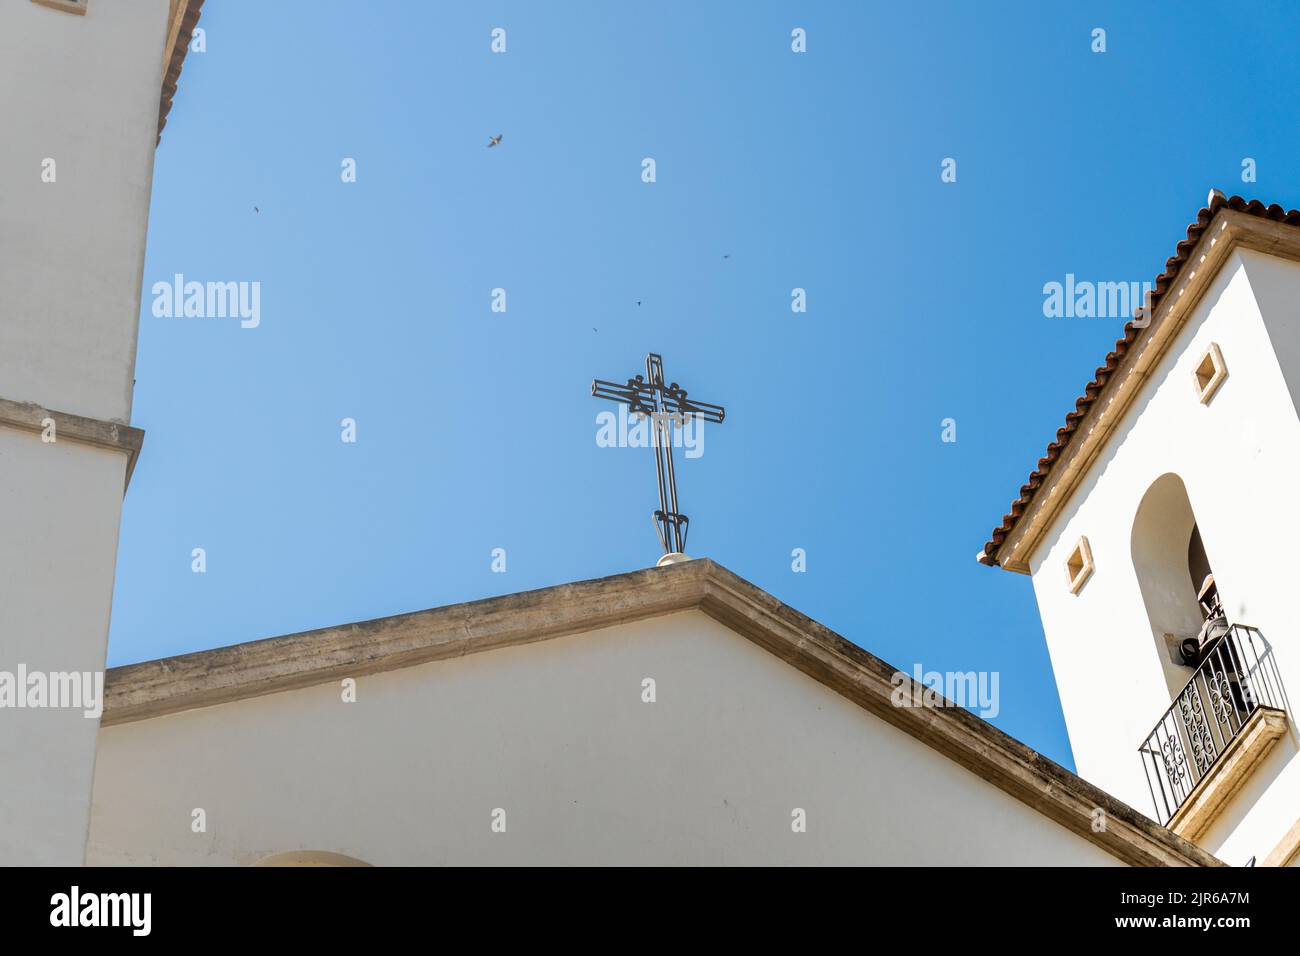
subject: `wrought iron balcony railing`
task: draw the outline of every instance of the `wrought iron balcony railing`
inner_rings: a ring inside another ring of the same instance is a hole
[[[1257,628],[1233,624],[1222,637],[1206,648],[1203,659],[1139,750],[1156,810],[1167,825],[1260,708],[1286,709],[1285,696],[1271,648]]]

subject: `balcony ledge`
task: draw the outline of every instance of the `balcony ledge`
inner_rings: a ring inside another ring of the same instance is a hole
[[[1239,789],[1255,767],[1269,752],[1286,730],[1287,722],[1285,710],[1262,706],[1251,715],[1214,765],[1199,782],[1170,820],[1168,826],[1173,832],[1193,842],[1200,838]]]

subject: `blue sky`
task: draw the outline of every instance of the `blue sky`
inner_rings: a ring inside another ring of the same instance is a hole
[[[203,10],[207,52],[190,54],[155,165],[133,419],[148,437],[125,504],[110,645],[111,665],[632,570],[659,557],[650,514],[657,504],[651,452],[597,447],[592,378],[626,378],[655,350],[691,395],[727,406],[727,422],[707,429],[704,456],[677,465],[693,555],[709,556],[902,669],[999,671],[1002,728],[1063,763],[1073,765],[1029,579],[976,565],[974,556],[1120,330],[1122,319],[1044,318],[1042,285],[1071,273],[1097,281],[1150,281],[1212,187],[1297,207],[1300,11],[1291,3],[721,3],[466,3],[225,0]],[[261,282],[261,323],[153,316],[150,286],[179,272],[191,280]],[[507,53],[490,53],[490,30],[507,29]],[[791,313],[792,288],[807,289],[807,313]],[[807,53],[790,52],[792,28],[807,30]],[[357,160],[357,183],[340,182],[342,158]],[[1090,51],[1092,28],[1107,29],[1107,52]],[[1242,158],[1256,159],[1258,183],[1242,183]],[[957,182],[940,182],[943,158],[957,159]],[[506,548],[507,573],[491,572],[491,550]],[[806,549],[807,573],[791,572],[791,549]],[[357,442],[340,441],[341,419],[357,420]],[[507,313],[489,310],[495,287],[507,289]],[[642,158],[656,159],[657,182],[641,182]],[[206,549],[207,573],[191,573],[194,547]],[[940,441],[946,417],[957,420],[957,442]]]

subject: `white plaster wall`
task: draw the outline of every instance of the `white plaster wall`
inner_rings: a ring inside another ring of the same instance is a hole
[[[0,5],[0,115],[4,125],[0,165],[0,397],[39,404],[51,409],[122,422],[129,420],[146,231],[169,0],[91,0],[84,17],[21,0],[8,0]],[[57,182],[41,182],[42,162],[46,157],[56,160]]]
[[[697,611],[363,677],[356,703],[344,703],[335,683],[105,728],[101,734],[88,861],[95,864],[251,864],[269,855],[297,850],[339,853],[374,864],[1117,864],[1109,855]],[[791,832],[791,811],[798,806],[808,813],[807,833]],[[506,809],[507,833],[490,832],[493,808]],[[641,702],[644,677],[657,679],[657,703]],[[207,833],[191,833],[192,809],[206,810]]]
[[[69,442],[43,443],[37,434],[0,427],[0,670],[15,674],[20,663],[33,672],[104,670],[126,457],[122,453]],[[0,865],[81,865],[87,833],[98,720],[85,718],[81,710],[0,708]]]
[[[1296,296],[1300,287],[1300,264],[1288,259],[1248,252],[1246,262],[1252,288],[1271,343],[1280,365],[1295,407],[1300,408],[1300,299]]]
[[[1300,292],[1300,269],[1254,251],[1234,251],[1087,476],[1029,561],[1077,768],[1082,776],[1140,810],[1155,813],[1137,749],[1172,701],[1135,572],[1131,547],[1133,523],[1144,493],[1161,476],[1172,471],[1182,477],[1231,620],[1260,628],[1273,647],[1286,687],[1300,691],[1300,588],[1296,582],[1300,511],[1296,506],[1296,483],[1300,470],[1300,423],[1272,341],[1286,339],[1290,355],[1300,356],[1300,330],[1293,305]],[[1266,855],[1300,815],[1300,771],[1293,731],[1202,844],[1231,864]],[[1198,403],[1191,372],[1212,340],[1220,345],[1229,375],[1209,405]],[[1064,563],[1081,534],[1088,537],[1097,570],[1078,595],[1068,593]],[[1267,329],[1256,300],[1270,310]]]
[[[0,4],[0,280],[0,397],[95,418],[126,422],[129,417],[147,219],[169,0],[91,0],[84,17],[19,0]],[[64,441],[44,444],[36,434],[0,428],[0,669],[14,671],[19,663],[40,671],[103,671],[126,461],[125,454]],[[0,713],[0,864],[80,864],[84,857],[98,722],[75,711],[2,709]],[[41,182],[45,158],[56,162],[56,182]]]

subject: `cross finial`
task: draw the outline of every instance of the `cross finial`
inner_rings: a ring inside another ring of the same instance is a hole
[[[688,416],[697,416],[704,421],[721,423],[726,415],[723,407],[689,399],[687,391],[674,382],[665,385],[662,357],[651,352],[646,358],[646,373],[629,379],[623,385],[597,379],[592,382],[592,395],[628,405],[630,415],[648,415],[652,424],[652,445],[655,449],[660,508],[654,512],[655,526],[666,555],[685,552],[689,518],[679,511],[672,448],[672,426],[682,426]]]

